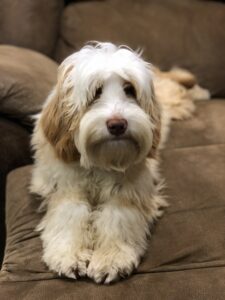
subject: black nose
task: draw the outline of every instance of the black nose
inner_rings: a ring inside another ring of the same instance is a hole
[[[127,121],[124,119],[110,119],[106,122],[108,130],[112,135],[118,136],[121,135],[126,131],[127,127]]]

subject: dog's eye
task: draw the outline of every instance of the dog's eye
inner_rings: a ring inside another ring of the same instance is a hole
[[[127,96],[130,97],[136,98],[136,91],[134,87],[131,83],[126,83],[124,86],[124,91]]]
[[[96,89],[95,94],[93,100],[94,101],[98,99],[98,97],[99,99],[102,93],[102,87],[100,87]]]

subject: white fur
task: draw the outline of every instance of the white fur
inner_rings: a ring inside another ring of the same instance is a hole
[[[43,259],[50,269],[58,274],[73,278],[86,275],[98,282],[103,282],[107,283],[130,274],[138,265],[147,247],[147,238],[150,234],[149,225],[162,214],[160,207],[165,207],[166,203],[160,194],[161,181],[158,173],[157,160],[148,158],[148,154],[152,146],[155,125],[151,114],[154,109],[152,85],[153,76],[149,64],[143,61],[139,55],[127,48],[115,46],[109,43],[102,43],[95,46],[87,46],[66,59],[59,68],[59,82],[47,100],[42,112],[38,118],[33,136],[32,143],[35,153],[35,162],[30,191],[42,196],[47,207],[46,215],[38,226],[43,244]],[[58,86],[68,116],[82,115],[79,126],[74,129],[74,143],[80,155],[80,159],[76,161],[66,162],[57,157],[54,147],[45,136],[40,121],[43,113],[56,94]],[[116,117],[126,119],[128,123],[128,127],[123,139],[119,140],[111,136],[106,127],[106,120]],[[123,85],[125,81],[133,82],[136,90],[136,99],[125,94]],[[163,115],[163,133],[166,133],[169,122],[171,116]],[[96,88],[103,86],[102,93],[97,101],[92,103]]]
[[[81,153],[81,165],[88,169],[91,166],[96,166],[108,169],[123,170],[129,165],[131,161],[137,163],[143,160],[143,157],[146,157],[151,147],[152,139],[152,132],[151,130],[153,126],[149,117],[132,99],[128,99],[124,93],[122,87],[123,80],[117,76],[111,76],[105,80],[104,89],[100,101],[93,105],[91,110],[88,111],[81,120],[79,133],[75,137],[75,143],[79,152]],[[107,119],[113,118],[114,117],[119,117],[128,120],[129,126],[125,136],[132,137],[135,139],[117,141],[117,139],[111,139],[105,125]],[[140,147],[140,151],[138,155],[134,141],[136,141]],[[107,140],[103,148],[100,142],[103,141]],[[129,147],[129,151],[127,151],[127,147]]]

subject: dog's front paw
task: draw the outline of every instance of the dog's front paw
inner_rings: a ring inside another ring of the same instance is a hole
[[[136,254],[132,248],[126,246],[122,249],[117,247],[118,246],[114,246],[106,249],[99,249],[94,252],[88,267],[87,273],[88,277],[92,278],[96,283],[103,283],[108,284],[116,281],[122,278],[128,277],[132,272],[139,264],[140,260],[140,256]]]
[[[77,250],[72,253],[71,251],[60,251],[56,249],[53,250],[55,251],[48,251],[50,250],[45,251],[43,256],[43,260],[46,264],[50,270],[55,272],[59,275],[69,277],[67,278],[77,279],[80,277],[86,276],[89,263],[91,259],[92,253],[92,251],[87,249],[83,250]]]

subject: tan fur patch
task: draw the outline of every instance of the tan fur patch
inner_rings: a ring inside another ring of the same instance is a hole
[[[151,91],[152,89],[152,102],[151,109],[149,113],[152,121],[155,127],[153,130],[153,140],[152,147],[149,153],[148,157],[152,158],[156,158],[157,154],[157,151],[161,136],[161,115],[159,103],[157,101],[155,97],[154,88],[152,83]]]
[[[77,127],[79,123],[78,115],[69,115],[66,107],[60,96],[59,86],[57,87],[57,91],[49,103],[44,109],[41,116],[41,125],[43,129],[44,133],[46,137],[54,148],[57,156],[59,158],[66,162],[70,162],[78,160],[81,157],[75,146],[74,141],[74,131]]]
[[[162,71],[156,67],[153,68],[153,69],[157,76],[161,77],[162,78],[167,78],[176,82],[182,85],[187,88],[192,88],[197,82],[197,80],[195,76],[190,72],[181,68],[173,68],[170,70],[166,72],[164,71]]]

